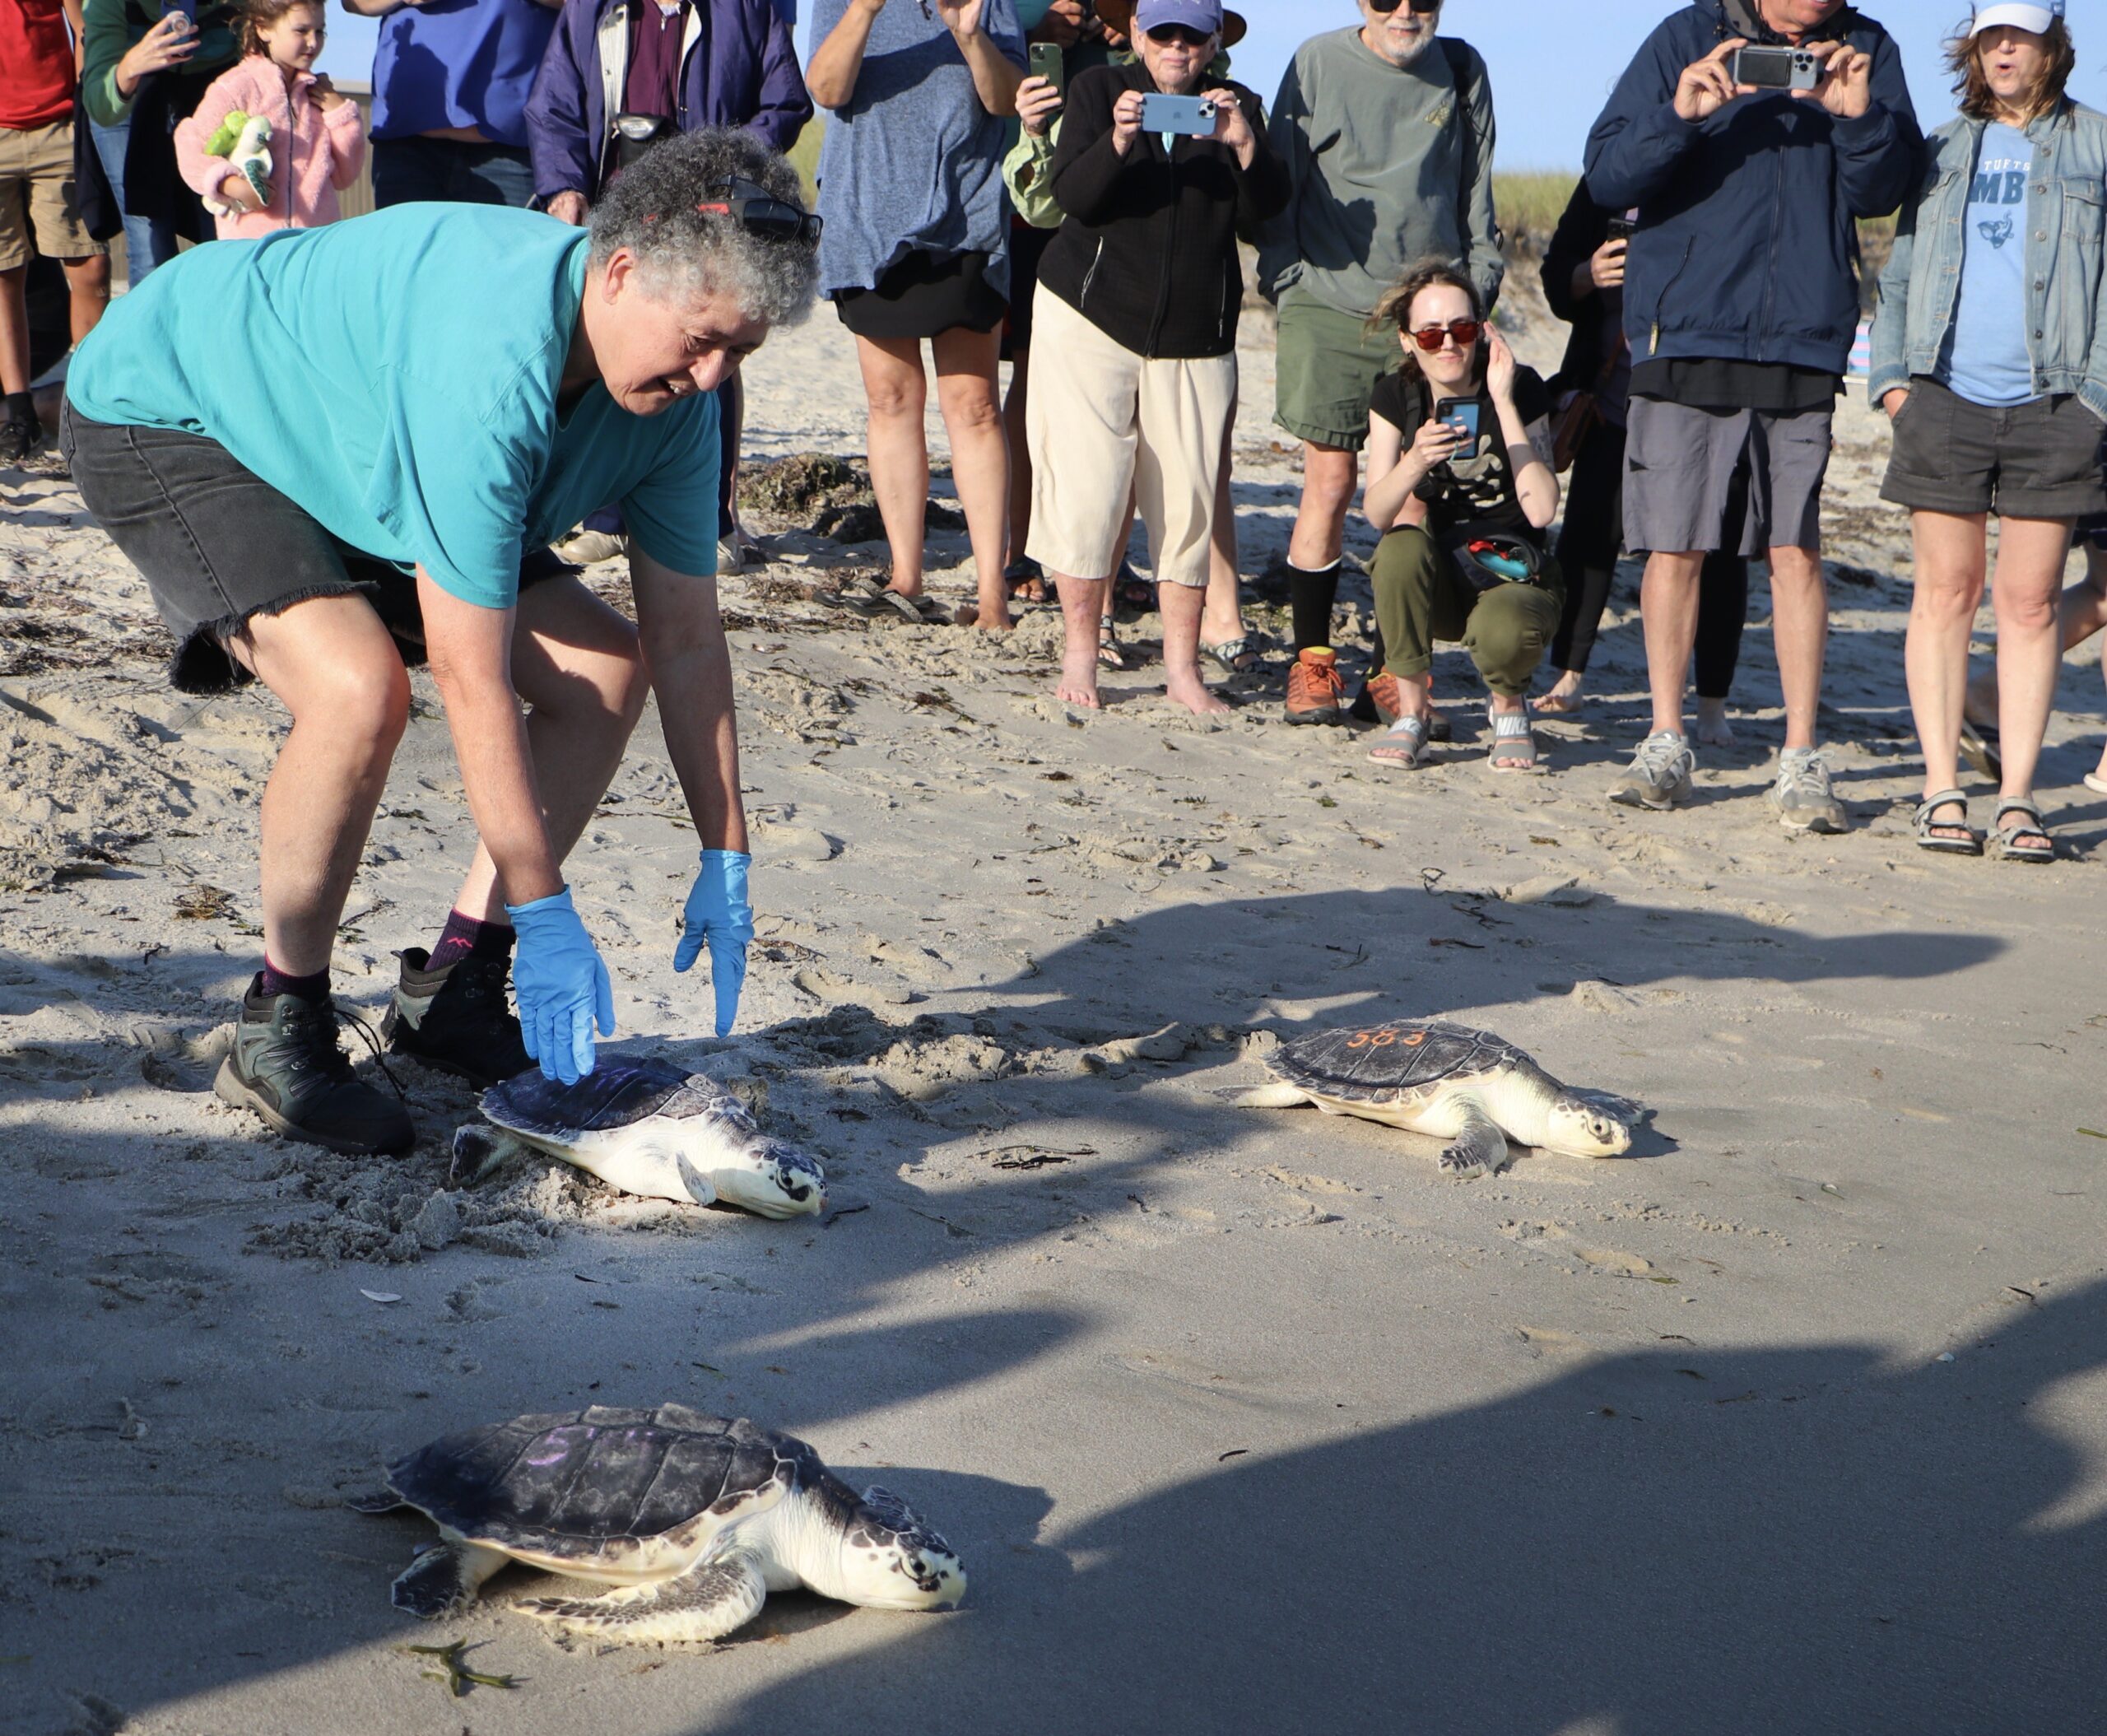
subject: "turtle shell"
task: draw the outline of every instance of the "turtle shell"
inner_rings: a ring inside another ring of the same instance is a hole
[[[737,1101],[705,1077],[692,1074],[660,1059],[602,1059],[592,1073],[568,1086],[532,1069],[486,1090],[480,1101],[484,1115],[495,1124],[525,1134],[569,1143],[582,1133],[623,1128],[655,1115],[679,1119],[706,1114],[744,1115]]]
[[[713,1510],[723,1515],[768,1495],[817,1487],[832,1480],[810,1445],[750,1422],[707,1416],[676,1403],[651,1410],[593,1407],[577,1413],[532,1415],[443,1436],[389,1466],[388,1484],[403,1500],[462,1536],[516,1552],[580,1560],[663,1536]]]
[[[1374,1026],[1323,1031],[1283,1045],[1267,1058],[1267,1065],[1277,1077],[1315,1095],[1353,1101],[1386,1101],[1449,1081],[1512,1069],[1539,1072],[1531,1057],[1495,1035],[1440,1020],[1399,1020]]]

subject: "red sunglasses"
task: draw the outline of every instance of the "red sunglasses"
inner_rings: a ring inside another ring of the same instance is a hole
[[[1462,319],[1450,322],[1446,325],[1430,325],[1413,330],[1409,334],[1421,351],[1430,353],[1437,352],[1443,347],[1445,338],[1453,337],[1459,349],[1469,349],[1476,344],[1483,329],[1482,323],[1477,320]]]

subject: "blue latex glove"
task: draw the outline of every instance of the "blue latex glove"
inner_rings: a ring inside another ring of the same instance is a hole
[[[594,1023],[604,1036],[613,1036],[616,1029],[610,975],[578,915],[567,887],[559,893],[520,906],[506,905],[518,935],[513,980],[526,1048],[547,1077],[570,1085],[593,1071],[595,1063]]]
[[[733,1028],[746,975],[747,949],[756,931],[747,891],[751,856],[747,853],[707,849],[701,853],[701,866],[685,905],[685,930],[678,943],[674,961],[677,972],[687,972],[707,943],[710,953],[716,1003],[716,1036],[726,1036]]]

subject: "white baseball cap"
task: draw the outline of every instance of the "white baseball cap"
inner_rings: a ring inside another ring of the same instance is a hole
[[[1969,34],[1970,38],[1984,30],[2008,25],[2037,35],[2045,34],[2054,22],[2064,17],[2066,0],[1998,0],[1998,3],[1976,6]]]

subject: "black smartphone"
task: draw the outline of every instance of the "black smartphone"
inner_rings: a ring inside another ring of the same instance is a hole
[[[1065,58],[1063,50],[1056,44],[1047,43],[1035,43],[1029,45],[1029,64],[1031,75],[1044,79],[1065,97]]]
[[[1621,240],[1628,241],[1635,230],[1635,222],[1629,216],[1619,215],[1609,219],[1607,230],[1607,240],[1611,241]]]
[[[1433,420],[1457,430],[1460,436],[1459,451],[1474,451],[1480,433],[1481,404],[1477,399],[1451,398],[1439,400],[1435,409]]]

